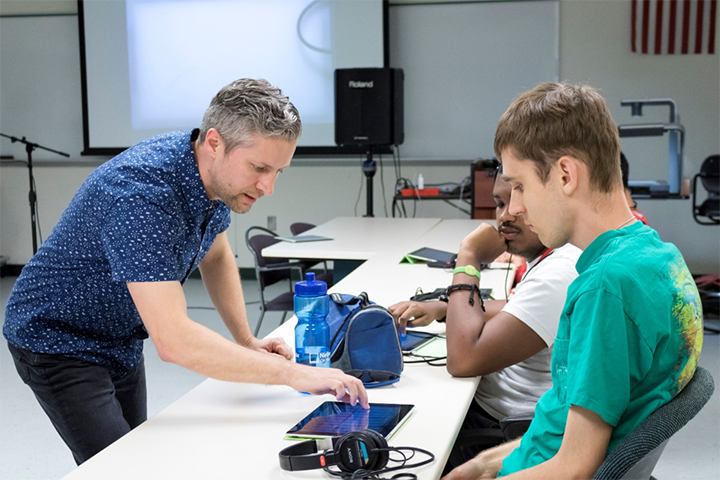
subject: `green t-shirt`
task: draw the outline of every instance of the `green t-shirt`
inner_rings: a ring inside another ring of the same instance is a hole
[[[537,465],[555,456],[561,445],[570,406],[577,405],[593,411],[613,427],[607,454],[651,413],[679,393],[694,373],[702,346],[703,334],[701,302],[695,283],[679,251],[674,245],[662,242],[654,230],[638,222],[623,229],[610,231],[601,235],[583,252],[576,265],[579,276],[570,286],[554,346],[551,369],[553,386],[537,403],[535,417],[519,446],[505,459],[499,477]]]

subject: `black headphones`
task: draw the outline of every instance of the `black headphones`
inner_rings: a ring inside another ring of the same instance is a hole
[[[373,430],[368,429],[360,431],[351,432],[339,437],[332,437],[332,448],[319,453],[316,440],[302,442],[279,451],[279,461],[281,469],[292,471],[306,470],[323,468],[330,474],[343,477],[363,478],[352,475],[367,472],[367,475],[382,473],[403,468],[415,468],[429,463],[434,460],[434,455],[426,450],[410,447],[389,447],[384,436]],[[392,460],[402,462],[398,467],[386,468],[392,451],[400,452],[404,460]],[[413,456],[416,451],[429,455],[429,459],[410,465],[406,465],[406,461]],[[409,450],[413,453],[410,456],[403,454],[401,450]],[[332,466],[336,466],[340,472],[328,470]]]
[[[380,470],[387,465],[389,455],[388,446],[385,438],[373,429],[347,433],[340,437],[332,437],[332,449],[318,453],[316,441],[307,441],[286,448],[278,453],[281,469],[293,471],[315,469],[336,465],[342,472],[352,472],[359,469],[372,470]]]

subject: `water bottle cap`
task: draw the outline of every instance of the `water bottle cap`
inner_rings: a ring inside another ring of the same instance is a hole
[[[300,281],[295,284],[295,295],[302,296],[319,296],[327,294],[327,285],[325,281],[315,280],[315,273],[311,272],[306,272],[306,281]]]

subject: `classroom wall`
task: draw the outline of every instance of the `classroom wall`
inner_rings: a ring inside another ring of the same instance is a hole
[[[629,47],[630,0],[562,0],[559,4],[559,79],[574,82],[585,82],[598,88],[606,97],[617,123],[633,123],[627,108],[620,107],[621,98],[669,97],[676,100],[686,132],[685,175],[691,178],[707,155],[720,152],[719,81],[718,55],[645,57],[631,53]],[[337,216],[363,215],[365,211],[365,193],[361,188],[361,159],[300,159],[278,179],[275,195],[259,201],[250,213],[235,217],[229,233],[241,267],[252,267],[252,260],[244,244],[244,230],[251,225],[266,225],[268,215],[277,216],[278,232],[287,234],[290,223],[297,221],[321,223]],[[720,268],[720,237],[718,227],[701,227],[692,220],[689,200],[640,200],[639,205],[661,237],[679,246],[694,273],[718,272]],[[35,170],[42,232],[46,238],[84,178],[105,158],[78,157],[82,142],[79,137],[71,152],[73,165],[49,166],[51,155],[34,154],[39,164]],[[0,170],[0,255],[9,256],[12,264],[23,264],[32,256],[27,195],[27,170],[21,166],[3,166]],[[28,78],[26,82],[39,82],[42,87],[36,98],[61,104],[69,116],[61,122],[73,125],[69,130],[79,132],[80,118],[79,62],[76,38],[49,38],[53,42],[66,41],[67,52],[62,62],[78,62],[72,78]],[[469,173],[469,165],[474,158],[493,156],[492,151],[478,151],[472,156],[466,151],[456,152],[452,141],[440,137],[435,140],[447,148],[444,163],[422,158],[402,161],[402,176],[413,179],[421,172],[426,183],[458,182]],[[441,44],[423,47],[422,63],[413,56],[413,64],[405,64],[410,56],[402,57],[402,42],[420,33],[406,20],[424,6],[396,5],[391,5],[390,25],[393,48],[392,66],[432,75],[437,61],[448,55]],[[624,141],[623,147],[631,163],[631,179],[660,179],[665,175],[667,144],[658,139]],[[382,188],[380,166],[375,177],[375,216],[384,216],[386,203],[389,216],[395,177],[392,160],[383,158]],[[416,216],[454,218],[465,216],[460,211],[442,202],[428,201],[417,204]],[[0,50],[0,84],[3,94],[2,102],[21,100],[7,98],[7,84],[18,81]],[[477,80],[463,68],[455,67],[456,88],[472,89]],[[647,108],[643,121],[666,121],[667,110]],[[0,151],[24,160],[24,150],[16,144],[8,146],[3,138]],[[29,63],[36,60],[43,45],[27,45]],[[13,39],[2,35],[0,48],[4,50]],[[34,133],[35,124],[20,132],[7,132],[16,135]],[[442,8],[462,9],[468,6],[453,3]],[[473,62],[472,52],[456,52],[452,55],[464,55]],[[76,17],[54,17],[62,18],[75,23]],[[411,216],[414,206],[407,204]],[[45,130],[54,127],[43,123]]]
[[[689,178],[698,173],[703,160],[710,155],[720,153],[720,59],[717,49],[720,28],[716,28],[716,53],[712,55],[641,55],[630,52],[630,1],[578,1],[561,1],[560,28],[560,76],[563,81],[587,83],[599,89],[609,104],[614,120],[619,124],[644,123],[667,123],[669,110],[665,107],[644,107],[644,117],[632,119],[629,107],[620,107],[620,99],[671,98],[676,101],[681,122],[685,126],[684,175]],[[638,205],[663,240],[677,244],[693,273],[718,273],[720,269],[720,226],[700,226],[692,219],[692,204],[689,200],[638,200]],[[668,144],[667,137],[657,137],[622,139],[622,148],[628,158],[631,180],[667,179],[667,164]]]

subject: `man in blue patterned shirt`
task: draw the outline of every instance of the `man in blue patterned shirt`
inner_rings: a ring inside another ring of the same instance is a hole
[[[82,185],[45,243],[23,269],[8,300],[3,331],[20,376],[30,387],[79,465],[146,419],[146,392],[142,345],[149,333],[161,358],[211,378],[239,382],[288,385],[299,391],[335,395],[336,399],[368,407],[367,395],[360,381],[335,369],[319,369],[292,363],[292,349],[280,338],[257,339],[250,333],[238,270],[225,231],[230,223],[230,211],[246,213],[261,196],[272,194],[277,175],[289,165],[302,129],[298,111],[278,89],[263,80],[240,80],[227,85],[217,94],[206,111],[199,130],[162,134],[132,147],[96,169]],[[213,302],[236,342],[230,341],[188,318],[182,284],[197,267]]]

